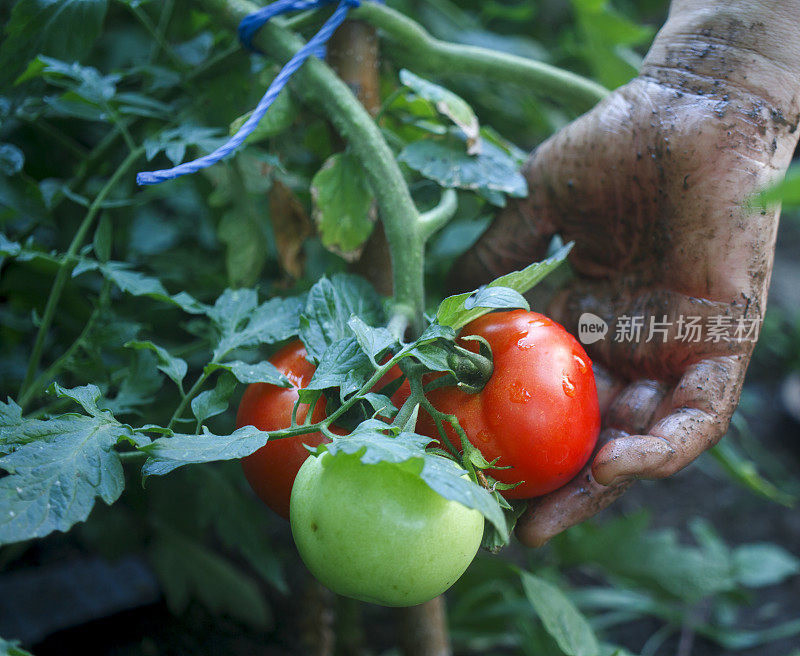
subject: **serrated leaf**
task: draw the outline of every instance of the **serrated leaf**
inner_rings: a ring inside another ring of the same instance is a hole
[[[466,472],[452,461],[437,455],[426,453],[424,449],[431,439],[414,433],[403,432],[396,434],[397,428],[390,430],[387,424],[379,420],[367,420],[359,425],[352,434],[342,437],[333,437],[331,442],[318,447],[318,451],[327,451],[333,454],[339,453],[358,454],[363,464],[374,464],[379,462],[404,463],[408,470],[418,475],[433,490],[445,498],[477,510],[500,529],[507,532],[508,528],[500,506],[489,492],[465,477]]]
[[[97,271],[121,290],[134,296],[146,296],[178,307],[189,314],[200,314],[207,311],[207,307],[185,292],[170,295],[158,279],[134,270],[126,263],[114,261],[102,262],[84,259],[73,269],[72,276],[76,277],[88,271]]]
[[[368,326],[359,316],[352,316],[348,322],[350,328],[354,334],[361,348],[373,364],[377,369],[378,363],[376,360],[377,356],[391,348],[398,345],[397,340],[388,329],[381,327],[374,327]]]
[[[256,291],[249,289],[231,290],[227,289],[219,298],[208,314],[220,332],[218,343],[214,351],[214,360],[219,361],[236,349],[281,341],[298,333],[298,316],[304,302],[303,297],[273,298],[258,306]]]
[[[309,359],[313,362],[318,362],[329,345],[353,336],[349,321],[353,315],[359,316],[367,325],[376,325],[383,322],[383,310],[380,297],[366,280],[357,276],[346,274],[339,274],[329,278],[323,278],[316,283],[309,292],[305,307],[300,318],[300,337],[306,347]]]
[[[420,476],[432,489],[445,498],[458,502],[467,507],[477,510],[502,533],[508,536],[509,528],[500,505],[490,492],[464,476],[466,472],[449,459],[431,454],[426,454],[424,466]]]
[[[311,403],[317,395],[316,392],[336,387],[340,388],[340,396],[342,400],[362,386],[374,372],[374,367],[359,345],[355,337],[351,336],[332,344],[324,353],[310,381],[299,393],[301,401],[305,403]]]
[[[265,360],[261,362],[252,364],[237,360],[235,361],[220,363],[213,363],[208,366],[208,372],[219,369],[223,369],[233,374],[238,381],[246,384],[259,383],[266,383],[282,387],[291,387],[292,385],[288,378],[270,362]]]
[[[586,619],[557,587],[541,578],[521,570],[520,575],[524,591],[548,633],[553,637],[564,654],[568,656],[599,656],[599,645],[597,639]]]
[[[107,8],[107,0],[19,0],[14,4],[10,18],[4,29],[5,34],[0,49],[0,87],[7,87],[7,83],[16,77],[20,69],[31,59],[40,53],[68,60],[80,59],[91,47],[100,33]]]
[[[158,362],[157,366],[159,370],[166,374],[182,391],[183,387],[182,382],[188,370],[188,365],[183,359],[173,356],[165,349],[157,345],[150,341],[132,341],[125,344],[125,348],[132,348],[136,350],[148,350],[152,352],[156,355]]]
[[[192,399],[191,404],[192,411],[199,424],[210,418],[219,415],[226,411],[228,407],[230,397],[236,386],[236,378],[226,372],[219,376],[214,389],[202,392]]]
[[[149,457],[142,469],[144,476],[165,475],[184,465],[224,460],[239,459],[251,454],[266,444],[269,434],[247,425],[229,435],[221,436],[212,434],[205,427],[200,435],[175,434],[169,437],[162,437],[141,448]]]
[[[186,610],[190,599],[198,599],[211,613],[224,614],[258,629],[265,629],[271,621],[269,609],[256,583],[247,575],[230,562],[201,545],[175,531],[161,527],[151,553],[152,561],[165,593],[167,604],[173,613],[179,614]]]
[[[374,198],[360,162],[352,155],[347,152],[331,155],[311,181],[311,192],[314,205],[313,217],[317,224],[323,245],[328,249],[349,261],[357,259],[366,241],[370,235],[377,217],[373,207]]]
[[[0,482],[0,543],[16,542],[46,535],[54,531],[67,531],[73,524],[86,520],[98,496],[109,505],[118,499],[124,487],[124,477],[119,457],[113,447],[120,441],[137,441],[129,426],[121,425],[107,412],[96,407],[101,392],[93,385],[69,390],[58,388],[63,394],[80,402],[93,416],[69,414],[46,420],[23,418],[16,403],[0,404],[0,442],[6,455],[0,458],[0,467],[9,473]]]
[[[488,142],[484,142],[481,153],[474,155],[468,154],[460,143],[452,140],[442,141],[431,139],[425,139],[411,143],[405,147],[398,159],[423,176],[436,182],[443,187],[465,189],[474,191],[485,190],[500,192],[517,197],[525,197],[528,193],[527,182],[518,169],[515,161],[501,149]]]
[[[508,287],[496,286],[491,287],[484,287],[476,291],[465,300],[464,307],[467,311],[476,308],[501,309],[514,309],[521,308],[526,310],[530,310],[530,306],[524,297],[517,291]]]
[[[421,97],[433,103],[437,110],[452,121],[457,127],[461,129],[467,140],[468,154],[476,154],[481,150],[479,121],[471,106],[458,95],[441,86],[424,79],[403,68],[399,73],[400,81]]]
[[[552,256],[540,262],[534,263],[521,270],[507,274],[496,279],[488,284],[486,288],[503,287],[509,288],[521,294],[526,292],[536,285],[547,275],[564,262],[573,245],[571,242],[561,248]],[[439,324],[449,326],[457,331],[471,321],[489,312],[489,308],[474,307],[473,309],[466,309],[465,304],[472,295],[477,292],[460,294],[448,297],[444,299],[437,310],[436,319]]]
[[[318,451],[327,451],[334,455],[338,453],[359,454],[360,460],[365,464],[375,464],[379,462],[409,463],[410,469],[420,474],[424,466],[425,446],[430,443],[431,438],[409,433],[396,434],[396,431],[389,431],[389,426],[380,420],[370,419],[360,424],[351,434],[341,437],[332,437],[332,442],[319,446]]]

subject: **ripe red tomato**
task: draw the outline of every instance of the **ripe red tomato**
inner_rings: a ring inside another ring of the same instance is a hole
[[[265,383],[250,384],[244,394],[237,413],[237,428],[251,424],[260,430],[273,431],[288,427],[291,423],[291,416],[294,405],[298,398],[298,390],[306,386],[313,376],[315,368],[306,358],[306,351],[301,341],[296,340],[281,349],[269,359],[291,382],[293,387],[285,388]],[[304,445],[315,447],[329,440],[321,433],[315,432],[269,442],[256,452],[242,459],[242,465],[246,478],[255,492],[268,506],[285,519],[289,518],[290,495],[297,473],[309,454]],[[400,388],[392,396],[392,401],[399,407],[410,395],[409,381],[404,381]],[[400,368],[395,366],[381,378],[375,388],[375,392],[390,383],[401,375]],[[325,417],[325,398],[320,398],[312,413],[312,421],[316,423]],[[296,421],[302,424],[308,412],[308,403],[298,406]],[[342,432],[331,426],[332,431],[336,433]]]
[[[261,430],[268,431],[286,428],[291,424],[291,416],[294,405],[298,398],[298,389],[304,388],[312,378],[315,368],[306,358],[306,351],[302,342],[296,340],[276,352],[269,360],[292,382],[292,387],[284,388],[265,383],[256,383],[249,385],[244,394],[237,414],[237,427],[252,425]],[[289,519],[289,505],[292,486],[298,471],[309,454],[304,445],[314,447],[329,440],[321,433],[317,432],[271,441],[254,453],[242,459],[242,465],[246,478],[255,492],[268,506],[285,519]],[[319,421],[325,417],[325,398],[320,398],[312,413],[312,421]],[[298,406],[296,421],[302,424],[308,412],[308,404]]]
[[[577,340],[561,326],[543,315],[522,310],[486,314],[462,329],[461,335],[479,335],[487,340],[493,352],[494,371],[487,384],[479,393],[471,394],[454,387],[433,389],[427,396],[437,410],[456,416],[471,442],[490,461],[499,457],[497,465],[511,468],[486,470],[498,481],[509,484],[523,481],[517,487],[502,492],[504,497],[517,499],[538,496],[559,488],[577,474],[591,455],[600,429],[600,417],[596,388],[590,360]],[[436,427],[428,412],[420,412],[417,433],[438,438]],[[460,449],[460,440],[448,424],[445,431],[455,447]],[[466,349],[477,350],[475,342],[461,342]]]

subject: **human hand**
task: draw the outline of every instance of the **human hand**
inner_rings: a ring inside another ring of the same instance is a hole
[[[635,478],[663,478],[685,467],[724,435],[734,410],[764,311],[780,208],[754,206],[753,194],[784,173],[800,133],[800,40],[797,35],[800,2],[793,0],[766,7],[757,2],[738,3],[735,14],[721,2],[677,1],[638,77],[539,147],[525,166],[531,196],[504,211],[465,260],[458,287],[469,288],[541,257],[553,233],[576,243],[570,260],[578,277],[556,296],[547,313],[575,334],[582,313],[596,314],[610,326],[606,338],[586,347],[595,364],[603,427],[593,459],[569,485],[530,502],[516,533],[523,543],[537,547],[566,528],[589,517],[616,499]],[[626,317],[642,323],[641,334],[624,332]],[[689,327],[693,317],[702,330],[697,342]]]

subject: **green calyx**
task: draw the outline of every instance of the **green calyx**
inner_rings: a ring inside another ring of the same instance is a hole
[[[487,341],[482,337],[475,335],[462,337],[463,340],[476,341],[479,346],[479,352],[477,353],[456,345],[448,356],[448,363],[456,379],[458,387],[467,393],[478,393],[483,389],[493,373],[493,358],[491,348]]]

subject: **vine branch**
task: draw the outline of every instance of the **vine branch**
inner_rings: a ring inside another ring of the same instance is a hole
[[[424,240],[419,224],[419,215],[405,180],[392,152],[374,121],[345,83],[324,62],[311,57],[296,74],[297,90],[304,99],[319,107],[349,145],[362,166],[378,203],[391,254],[396,307],[409,317],[410,325],[416,335],[421,331],[424,308]],[[283,63],[304,45],[302,39],[287,30],[279,20],[272,20],[261,28],[253,41],[266,55]],[[202,0],[202,5],[234,30],[242,18],[259,8],[248,0]]]
[[[588,109],[610,93],[602,85],[574,73],[534,60],[485,48],[446,42],[434,37],[415,21],[383,4],[375,2],[365,2],[353,12],[353,16],[371,23],[380,29],[400,50],[416,68],[441,74],[463,73],[529,86],[538,93],[576,104],[578,109]]]

